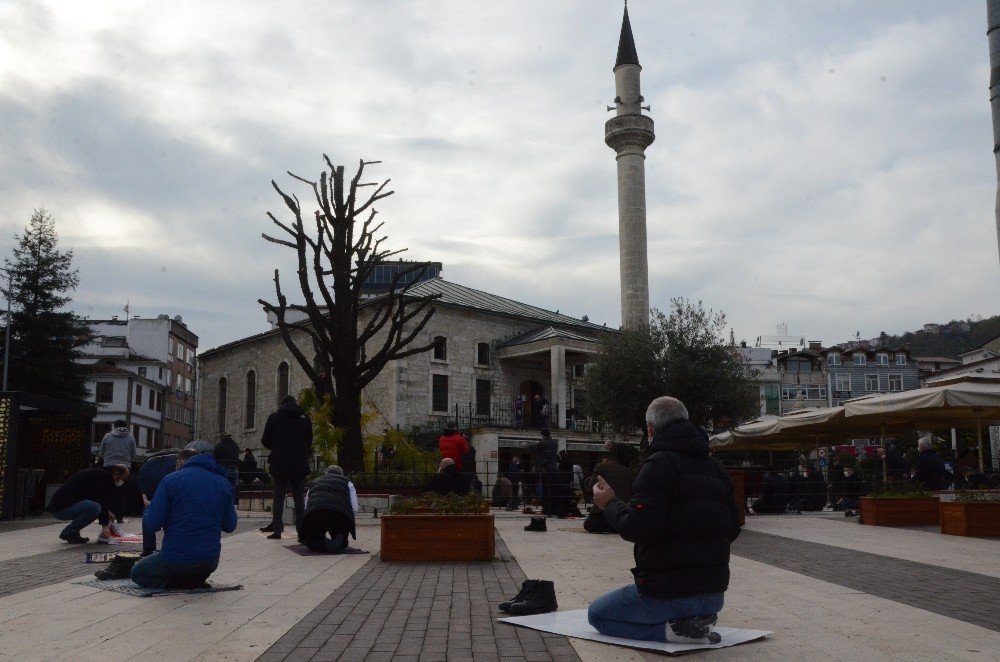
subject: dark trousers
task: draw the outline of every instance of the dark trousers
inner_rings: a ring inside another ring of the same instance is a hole
[[[283,520],[283,514],[285,502],[285,496],[290,489],[292,493],[294,504],[295,525],[297,529],[304,512],[304,477],[273,476],[273,483],[274,487],[272,511],[272,524],[275,533],[281,533],[284,527]]]
[[[543,514],[552,515],[556,514],[554,510],[556,501],[553,493],[556,488],[556,476],[553,472],[543,471],[540,475],[542,495],[541,496]]]
[[[519,501],[520,483],[516,482],[512,482],[511,497],[509,503],[508,508],[512,510],[517,508]]]
[[[309,550],[320,553],[328,553],[337,554],[343,552],[348,546],[346,534],[337,533],[332,535],[332,538],[324,537],[304,541],[304,543]]]
[[[615,533],[615,531],[607,521],[604,516],[604,512],[595,507],[587,516],[583,523],[584,529],[589,533]]]

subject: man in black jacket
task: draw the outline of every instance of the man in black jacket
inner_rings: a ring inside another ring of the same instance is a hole
[[[261,531],[270,531],[269,539],[280,539],[283,528],[283,513],[286,494],[290,487],[293,496],[296,528],[301,521],[304,509],[304,478],[308,475],[312,449],[313,432],[311,420],[297,403],[294,397],[289,395],[284,398],[278,410],[268,416],[261,439],[263,446],[271,451],[269,463],[274,486],[272,512],[272,524],[268,527],[262,527]]]
[[[588,620],[600,633],[611,636],[676,643],[717,643],[721,636],[711,630],[722,607],[724,591],[728,588],[730,544],[740,532],[732,481],[720,463],[709,455],[708,435],[689,421],[687,410],[678,399],[663,396],[653,401],[645,412],[651,442],[647,459],[643,462],[635,480],[631,499],[625,504],[602,479],[594,487],[594,504],[604,510],[607,522],[627,541],[634,542],[634,584],[605,594],[589,605]]]
[[[345,476],[341,467],[333,465],[327,468],[326,473],[315,480],[309,488],[307,505],[299,529],[299,541],[307,546],[311,551],[325,553],[342,553],[348,546],[348,534],[356,539],[355,512],[351,497],[352,486]]]
[[[74,474],[54,493],[46,509],[57,519],[71,522],[60,533],[59,538],[71,544],[87,543],[89,539],[80,535],[80,531],[96,519],[103,526],[98,542],[110,540],[110,522],[114,514],[108,511],[118,500],[116,488],[122,487],[129,476],[129,468],[124,465],[117,465],[107,468],[88,468]]]
[[[936,491],[946,489],[949,482],[945,465],[932,446],[932,439],[931,435],[925,435],[918,440],[919,455],[917,459],[912,481],[928,490]]]
[[[469,494],[471,485],[471,481],[468,475],[459,471],[453,459],[445,457],[441,460],[438,471],[429,481],[424,490],[442,495],[446,495],[451,493],[462,496]]]
[[[532,455],[532,466],[540,478],[542,493],[542,508],[543,514],[551,516],[555,515],[553,497],[555,474],[558,462],[558,442],[552,439],[549,428],[540,429],[541,440],[534,444],[522,443],[522,448]]]

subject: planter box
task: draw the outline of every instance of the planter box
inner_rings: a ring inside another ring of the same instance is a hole
[[[939,507],[941,528],[942,534],[965,536],[988,537],[995,537],[1000,536],[1000,502],[969,502],[952,501],[941,502]]]
[[[910,498],[885,498],[861,497],[860,515],[862,524],[881,526],[909,526],[932,525],[939,523],[939,499],[932,497]]]
[[[492,560],[495,554],[494,525],[494,516],[488,514],[464,515],[408,514],[404,515],[386,515],[381,518],[381,543],[380,552],[382,561],[483,561]]]

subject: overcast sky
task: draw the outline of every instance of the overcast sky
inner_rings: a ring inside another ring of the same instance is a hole
[[[361,158],[384,161],[371,175],[391,179],[395,194],[379,207],[393,247],[409,247],[408,257],[443,262],[445,279],[613,326],[620,324],[615,153],[602,143],[621,20],[620,1],[395,2],[368,0],[325,2],[84,2],[0,0],[0,252],[6,254],[34,208],[43,204],[55,217],[62,247],[74,249],[81,280],[75,311],[95,319],[120,313],[128,300],[134,315],[181,314],[205,349],[266,329],[257,298],[272,296],[271,270],[290,267],[288,251],[259,238],[270,227],[265,212],[284,213],[270,178],[306,199],[311,193],[284,172],[317,178],[324,153],[351,168]],[[995,314],[1000,308],[985,2],[632,0],[630,11],[642,72],[642,85],[657,131],[646,160],[651,305],[666,310],[672,297],[685,296],[726,312],[738,340],[774,333],[776,324],[787,323],[790,333],[830,343],[916,329],[926,322]]]

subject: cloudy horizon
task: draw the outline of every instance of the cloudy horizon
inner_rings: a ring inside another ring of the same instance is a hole
[[[43,206],[54,216],[62,250],[73,248],[82,283],[74,295],[74,311],[95,320],[123,314],[183,316],[203,350],[267,329],[257,298],[273,298],[272,271],[292,269],[290,251],[259,238],[273,229],[265,212],[288,218],[269,180],[306,201],[311,192],[284,173],[318,177],[324,152],[351,171],[360,159],[383,161],[368,179],[391,179],[395,194],[378,205],[392,247],[409,247],[405,258],[443,262],[446,280],[614,327],[620,324],[615,153],[602,143],[621,19],[621,3],[598,0],[506,3],[351,1],[329,4],[244,2],[235,11],[222,3],[60,3],[53,0],[0,2],[0,199],[0,249],[6,256],[36,207]],[[927,323],[999,313],[994,171],[985,2],[654,2],[634,0],[629,9],[656,139],[646,159],[651,305],[665,311],[678,295],[724,311],[737,339],[752,342],[784,322],[791,334],[829,344],[915,330]]]

